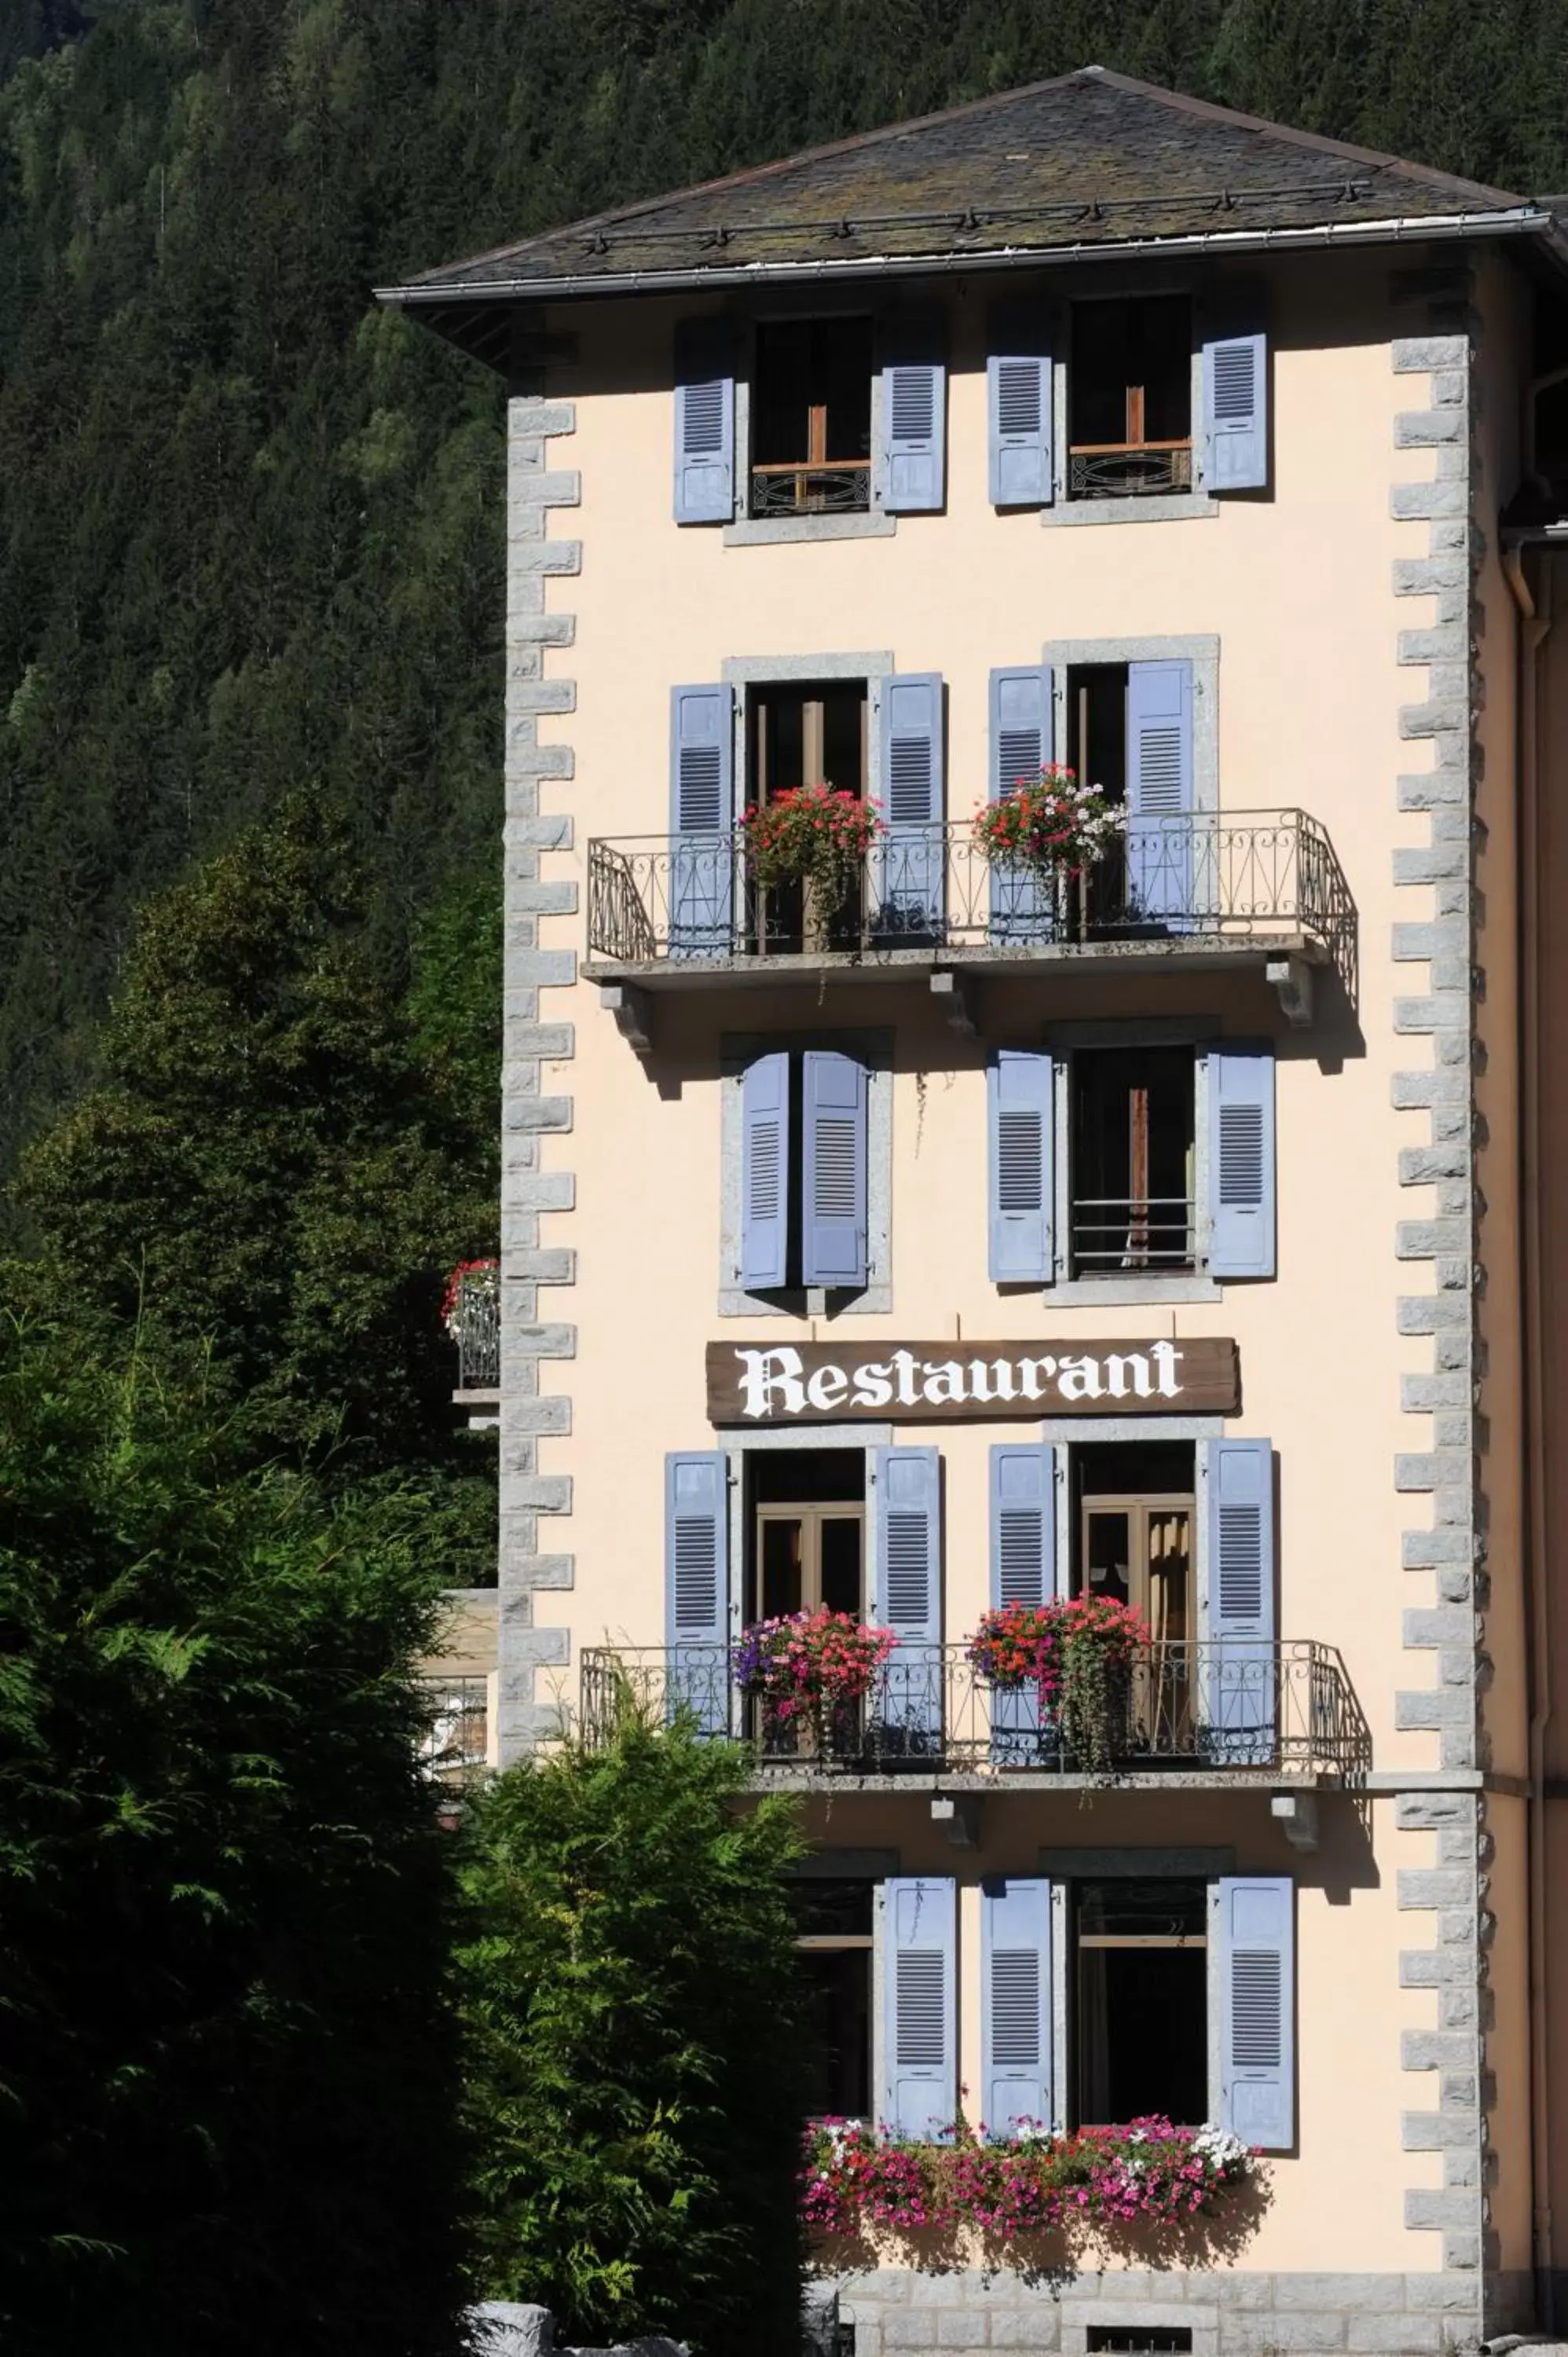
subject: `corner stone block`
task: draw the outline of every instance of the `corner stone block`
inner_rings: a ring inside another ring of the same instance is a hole
[[[1456,2229],[1462,2231],[1470,2225],[1476,2212],[1475,2195],[1463,2191],[1445,2191],[1424,2189],[1407,2189],[1404,2197],[1404,2219],[1407,2229],[1420,2231]]]

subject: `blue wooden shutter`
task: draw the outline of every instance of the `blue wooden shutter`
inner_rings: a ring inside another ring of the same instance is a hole
[[[878,1448],[875,1453],[876,1495],[875,1621],[894,1631],[899,1641],[883,1674],[884,1722],[875,1732],[875,1749],[885,1756],[939,1757],[943,1722],[942,1615],[940,1565],[940,1458],[936,1448]]]
[[[1274,1057],[1270,1046],[1229,1046],[1209,1051],[1208,1060],[1208,1116],[1209,1272],[1219,1278],[1269,1278],[1276,1272]]]
[[[1216,1439],[1206,1446],[1208,1555],[1207,1670],[1204,1684],[1205,1742],[1211,1755],[1231,1763],[1268,1766],[1275,1756],[1277,1719],[1273,1450],[1268,1439]]]
[[[996,507],[1034,506],[1049,503],[1053,497],[1052,439],[1052,366],[1047,317],[1041,306],[998,305],[991,313],[988,364],[988,483],[991,503]]]
[[[1054,1064],[1049,1053],[998,1049],[988,1064],[988,1099],[990,1139],[989,1274],[993,1282],[1047,1285],[1054,1279]]]
[[[1015,2137],[1020,2124],[1051,2126],[1053,2112],[1052,2063],[1051,1884],[1039,1878],[991,1878],[982,1886],[982,2117],[990,2138]]]
[[[674,447],[674,519],[679,523],[729,522],[735,510],[735,394],[732,340],[723,322],[705,319],[678,323],[675,340]]]
[[[1207,339],[1202,349],[1202,479],[1204,488],[1213,493],[1266,487],[1268,477],[1267,381],[1266,338],[1260,333]]]
[[[671,960],[727,954],[732,945],[734,852],[733,820],[734,703],[729,685],[680,685],[671,690],[669,953]]]
[[[881,373],[879,505],[889,512],[940,510],[945,502],[946,415],[946,368],[941,355],[942,323],[939,314],[897,322]]]
[[[672,1453],[665,1459],[666,1578],[666,1627],[669,1659],[667,1691],[670,1708],[689,1707],[704,1735],[725,1734],[730,1720],[727,1465],[724,1451]]]
[[[1220,1878],[1219,1881],[1219,1972],[1221,2077],[1220,2123],[1250,2146],[1278,2152],[1291,2149],[1295,2142],[1294,2038],[1294,1888],[1289,1878]]]
[[[894,675],[881,683],[880,798],[886,833],[878,846],[875,926],[877,933],[929,941],[941,931],[945,862],[943,731],[943,683],[939,673]]]
[[[789,1139],[789,1057],[785,1051],[758,1057],[745,1069],[742,1086],[743,1122],[741,1283],[749,1290],[782,1287],[788,1281]]]
[[[1005,800],[1053,759],[1052,674],[1048,666],[995,668],[990,674],[990,738],[988,799]],[[990,871],[991,936],[1001,942],[1035,942],[1050,939],[1054,931],[1055,899],[1037,876],[1026,868],[993,864]]]
[[[956,1890],[951,1878],[897,1878],[884,1883],[885,2123],[898,2137],[932,2141],[951,2126],[956,2110]]]
[[[993,1444],[990,1450],[991,1604],[994,1609],[1015,1602],[1036,1608],[1056,1595],[1056,1548],[1055,1448],[1042,1444]],[[992,1729],[991,1754],[995,1762],[1016,1765],[1041,1765],[1042,1732],[1037,1689],[1028,1685],[1014,1691],[993,1690],[989,1697]]]
[[[1191,664],[1185,660],[1134,662],[1129,665],[1127,765],[1128,889],[1133,915],[1167,920],[1183,918],[1192,908],[1193,702]]]
[[[806,1286],[860,1288],[867,1282],[867,1074],[864,1065],[841,1052],[811,1050],[802,1058],[802,1199],[801,1282]]]

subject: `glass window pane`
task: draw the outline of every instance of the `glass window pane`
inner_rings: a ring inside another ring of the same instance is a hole
[[[822,1600],[828,1609],[859,1617],[862,1608],[862,1523],[858,1516],[825,1520],[821,1528]]]
[[[761,1618],[768,1619],[793,1613],[802,1609],[803,1528],[799,1519],[768,1517],[761,1525]]]

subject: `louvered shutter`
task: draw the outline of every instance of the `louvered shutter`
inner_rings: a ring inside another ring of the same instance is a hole
[[[1176,921],[1187,915],[1193,904],[1192,784],[1193,769],[1192,673],[1187,661],[1161,661],[1129,664],[1127,771],[1128,883],[1132,914]]]
[[[1205,490],[1219,492],[1266,487],[1268,477],[1267,376],[1266,338],[1261,332],[1207,339],[1202,348],[1202,478]]]
[[[674,447],[674,519],[679,523],[729,522],[735,511],[735,393],[732,339],[723,322],[706,319],[678,323],[675,340]]]
[[[666,1458],[666,1639],[669,1653],[667,1693],[671,1710],[689,1708],[703,1735],[725,1734],[730,1718],[727,1469],[724,1451],[670,1454]]]
[[[1047,1285],[1054,1279],[1054,1064],[1049,1053],[998,1049],[987,1066],[990,1144],[989,1273],[993,1282]]]
[[[734,899],[733,789],[734,730],[732,689],[722,684],[677,686],[671,691],[671,834],[669,954],[672,961],[726,954],[731,950]]]
[[[982,2099],[983,2126],[991,2140],[1016,2136],[1020,2125],[1051,2126],[1053,2112],[1052,2069],[1051,1885],[1039,1878],[991,1878],[982,1886]]]
[[[956,1890],[951,1878],[897,1878],[884,1884],[885,1955],[884,2119],[896,2136],[932,2141],[951,2126],[956,2109]]]
[[[995,1443],[990,1450],[991,1604],[994,1609],[1015,1603],[1038,1608],[1056,1594],[1056,1549],[1055,1449],[1047,1445]],[[1041,1765],[1043,1738],[1049,1743],[1049,1730],[1042,1728],[1037,1689],[1029,1684],[1015,1690],[993,1689],[989,1695],[992,1759],[998,1763],[1016,1765]]]
[[[943,910],[944,846],[943,682],[935,673],[895,675],[881,683],[880,812],[885,829],[874,864],[876,931],[912,942],[929,941],[940,934]]]
[[[1290,2150],[1295,2142],[1294,2029],[1294,1887],[1289,1878],[1221,1878],[1219,1887],[1219,1987],[1221,2062],[1220,2122],[1248,2145],[1270,2151]]]
[[[1005,800],[1053,759],[1052,674],[1048,667],[994,668],[990,674],[990,746],[988,799]],[[992,939],[1003,943],[1026,943],[1050,940],[1055,928],[1054,896],[1032,869],[993,862],[990,871],[990,905]]]
[[[1207,1746],[1213,1756],[1235,1764],[1271,1765],[1275,1755],[1277,1719],[1273,1450],[1268,1439],[1211,1440],[1204,1451],[1208,1533],[1208,1610],[1204,1714]]]
[[[946,412],[946,370],[942,356],[942,320],[938,313],[906,318],[894,326],[881,372],[881,409],[877,490],[880,507],[890,512],[940,510],[945,502]]]
[[[898,1641],[883,1674],[885,1723],[876,1729],[874,1748],[885,1757],[940,1757],[943,1719],[942,1616],[940,1569],[940,1458],[937,1448],[879,1448],[874,1453],[876,1488],[875,1623],[893,1631]]]
[[[1040,306],[997,306],[991,314],[988,366],[988,482],[991,503],[998,508],[1049,504],[1053,496],[1052,447],[1052,368],[1047,320]]]
[[[838,1051],[807,1051],[802,1058],[802,1206],[801,1282],[808,1286],[860,1289],[867,1282],[867,1073],[863,1064]]]
[[[1210,1051],[1208,1060],[1208,1116],[1209,1270],[1218,1278],[1270,1278],[1276,1273],[1274,1102],[1274,1055],[1270,1046],[1229,1046]]]
[[[745,1070],[742,1085],[743,1114],[741,1283],[749,1290],[783,1287],[788,1281],[789,1138],[789,1058],[784,1051],[756,1058]]]

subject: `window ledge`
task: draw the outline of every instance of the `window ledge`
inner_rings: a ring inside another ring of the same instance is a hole
[[[1220,513],[1220,502],[1204,492],[1155,494],[1141,498],[1060,500],[1041,509],[1041,522],[1045,526],[1086,525],[1212,518]]]
[[[746,546],[894,536],[898,520],[895,514],[875,511],[862,513],[806,515],[741,519],[725,526],[722,538],[725,546]]]
[[[722,1287],[718,1295],[717,1315],[727,1318],[783,1318],[800,1322],[811,1316],[825,1316],[831,1318],[859,1314],[889,1314],[893,1308],[891,1283],[873,1281],[847,1299],[834,1287],[822,1299],[820,1288],[799,1292],[786,1301],[771,1296],[751,1294],[737,1286]]]
[[[1158,1307],[1166,1305],[1219,1302],[1224,1298],[1223,1286],[1208,1277],[1185,1276],[1167,1279],[1103,1277],[1060,1281],[1043,1289],[1043,1299],[1049,1304],[1096,1306],[1116,1305]]]

